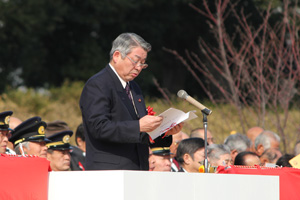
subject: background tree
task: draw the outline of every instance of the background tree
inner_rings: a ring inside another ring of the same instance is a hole
[[[251,25],[239,1],[235,2],[228,0],[216,0],[214,9],[210,7],[205,0],[203,0],[204,9],[200,9],[190,3],[192,8],[208,19],[208,23],[212,34],[215,38],[216,43],[210,43],[201,38],[198,42],[201,53],[197,55],[195,52],[186,50],[185,54],[185,58],[176,51],[166,49],[177,57],[194,77],[213,103],[222,102],[234,105],[240,120],[240,125],[244,133],[249,127],[253,125],[248,122],[250,118],[254,117],[258,120],[255,125],[267,128],[266,119],[269,117],[268,112],[275,112],[275,118],[271,121],[277,126],[277,131],[281,136],[283,144],[283,150],[287,152],[288,141],[296,140],[297,135],[290,133],[286,133],[287,120],[294,120],[295,127],[297,123],[296,119],[289,119],[289,109],[293,102],[295,95],[299,95],[300,67],[299,37],[297,24],[299,17],[295,8],[289,0],[284,0],[283,5],[283,12],[280,14],[281,18],[274,24],[270,24],[272,10],[270,4],[267,10],[257,13],[261,18],[261,23],[256,26]],[[230,20],[231,23],[235,23],[234,29],[229,29],[226,25],[226,20]],[[213,93],[207,85],[205,81],[212,87],[219,92]],[[199,78],[199,73],[207,79],[203,80]]]

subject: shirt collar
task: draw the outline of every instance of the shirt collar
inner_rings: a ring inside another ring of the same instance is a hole
[[[114,72],[116,74],[120,81],[124,89],[125,89],[126,85],[126,81],[123,80],[118,74],[113,66],[109,63],[109,65]]]

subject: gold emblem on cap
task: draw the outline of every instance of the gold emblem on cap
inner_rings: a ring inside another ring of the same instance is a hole
[[[38,133],[41,134],[45,134],[45,127],[44,126],[40,126],[38,130]]]
[[[62,141],[65,143],[69,143],[70,141],[70,136],[68,135],[66,135],[64,136]]]
[[[6,116],[5,121],[4,119],[5,124],[9,124],[10,120],[10,116]]]

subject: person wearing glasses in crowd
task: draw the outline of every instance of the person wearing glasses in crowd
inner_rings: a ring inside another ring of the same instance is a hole
[[[210,166],[214,167],[223,166],[228,166],[233,164],[232,158],[231,157],[231,153],[230,149],[227,145],[223,144],[212,144],[208,146],[208,157]]]
[[[10,134],[9,124],[10,118],[13,113],[12,111],[7,111],[0,113],[0,154],[4,154],[7,153],[8,149],[8,141],[10,137],[11,133]]]
[[[86,170],[149,170],[149,161],[148,163],[150,141],[153,142],[147,133],[156,129],[162,123],[163,117],[148,115],[141,89],[136,82],[133,81],[142,71],[148,67],[146,63],[147,55],[151,49],[151,45],[138,35],[134,33],[123,33],[116,38],[113,42],[110,54],[110,61],[107,66],[88,80],[83,89],[80,100],[80,106],[82,113],[83,123],[86,135]],[[172,142],[172,137],[168,137],[178,132],[182,129],[182,123],[173,128],[165,134],[155,139],[153,146],[164,147],[168,147]]]

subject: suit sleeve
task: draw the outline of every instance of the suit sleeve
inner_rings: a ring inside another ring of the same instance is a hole
[[[108,85],[103,85],[96,81],[90,81],[84,88],[81,96],[80,103],[83,119],[87,133],[91,135],[93,139],[100,140],[109,142],[120,143],[148,143],[147,139],[145,138],[145,134],[140,134],[139,121],[130,119],[127,112],[126,107],[120,103],[119,97],[117,95],[116,90],[108,89]]]

